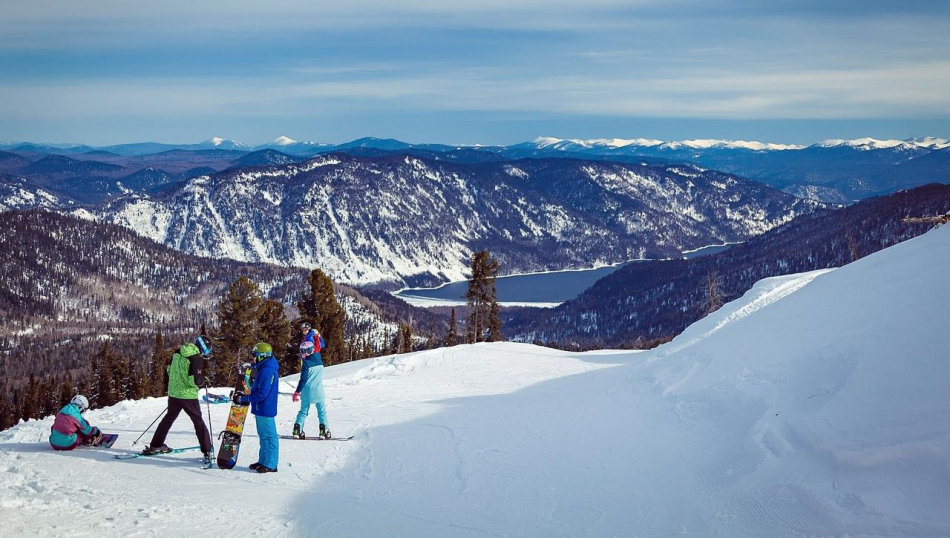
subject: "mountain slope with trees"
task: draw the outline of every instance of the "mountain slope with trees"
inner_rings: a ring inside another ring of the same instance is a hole
[[[579,297],[552,310],[515,309],[508,312],[505,326],[507,334],[514,340],[535,341],[566,348],[641,347],[671,338],[709,311],[711,304],[739,297],[758,280],[768,277],[842,266],[867,255],[926,232],[933,225],[900,222],[903,217],[942,214],[950,210],[950,186],[929,185],[887,196],[869,199],[842,209],[801,216],[785,225],[718,254],[687,260],[634,262],[601,279]]]

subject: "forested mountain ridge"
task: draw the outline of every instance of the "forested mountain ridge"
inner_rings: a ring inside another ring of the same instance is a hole
[[[580,348],[637,346],[645,342],[672,337],[703,316],[707,308],[710,279],[714,280],[722,299],[728,301],[740,296],[762,278],[840,266],[927,231],[933,225],[902,223],[902,217],[942,214],[950,210],[950,185],[929,185],[881,197],[868,199],[845,208],[801,216],[791,222],[721,253],[689,260],[652,261],[631,263],[600,280],[580,296],[552,310],[518,309],[509,311],[505,329],[510,338],[522,341],[537,341],[561,347]]]
[[[639,258],[677,255],[682,249],[745,239],[820,207],[816,204],[731,175],[685,165],[670,166],[561,159],[540,159],[462,164],[394,154],[362,158],[333,153],[288,165],[230,170],[196,178],[162,196],[129,196],[89,209],[98,218],[121,225],[177,249],[206,256],[302,267],[320,266],[336,281],[359,285],[422,285],[464,279],[472,252],[489,248],[507,273],[587,267]]]
[[[293,305],[304,289],[309,270],[211,259],[185,254],[140,236],[124,227],[41,210],[0,212],[0,247],[6,255],[0,271],[0,366],[0,406],[5,405],[11,388],[23,386],[32,374],[48,386],[58,386],[68,374],[76,382],[88,377],[89,361],[108,342],[111,353],[128,361],[127,369],[139,367],[151,356],[155,334],[163,334],[170,347],[194,336],[203,324],[212,332],[219,321],[215,318],[221,297],[239,276],[246,276],[260,288],[266,298],[273,299],[288,307],[285,315],[291,322],[297,314]],[[405,312],[396,312],[388,305],[377,305],[356,291],[344,286],[336,286],[334,295],[347,314],[345,337],[355,353],[379,353],[387,348]],[[424,335],[437,336],[433,330]]]

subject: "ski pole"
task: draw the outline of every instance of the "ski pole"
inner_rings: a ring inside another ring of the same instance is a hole
[[[206,398],[207,410],[209,419],[208,426],[211,442],[211,453],[213,454],[215,453],[213,440],[214,438],[211,418],[210,407],[210,403],[209,390],[207,385],[205,386],[206,394]]]
[[[135,446],[141,438],[141,437],[145,435],[149,430],[167,411],[167,406],[153,421],[132,444],[132,446]]]

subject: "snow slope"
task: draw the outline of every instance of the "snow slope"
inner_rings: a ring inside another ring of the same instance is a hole
[[[88,413],[93,423],[123,435],[111,451],[52,452],[44,443],[51,419],[24,423],[0,435],[0,514],[6,536],[65,535],[77,529],[96,535],[251,536],[669,536],[950,536],[950,367],[945,312],[950,300],[945,271],[950,261],[950,227],[946,226],[836,270],[765,279],[740,298],[692,326],[670,343],[648,352],[605,351],[577,354],[513,343],[460,346],[335,366],[326,370],[332,431],[357,436],[349,443],[282,441],[279,474],[255,475],[243,466],[254,461],[259,443],[251,420],[238,470],[200,470],[194,453],[121,462],[114,460],[165,406],[163,398],[127,403]],[[289,432],[296,407],[290,400],[294,378],[284,379],[277,426]],[[189,422],[183,416],[173,429],[169,445],[196,444]],[[233,497],[243,506],[240,530],[224,504]],[[212,407],[215,432],[223,425],[228,406]]]

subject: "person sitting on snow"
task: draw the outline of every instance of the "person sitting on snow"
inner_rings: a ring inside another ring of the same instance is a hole
[[[88,445],[95,445],[101,437],[101,431],[87,422],[82,415],[90,407],[87,398],[81,395],[77,395],[56,414],[49,439],[50,446],[55,450],[65,451],[72,450],[81,444]]]
[[[319,423],[319,436],[325,438],[331,437],[327,421],[325,398],[325,394],[322,381],[324,366],[320,352],[325,345],[324,339],[313,329],[309,323],[305,322],[301,324],[302,337],[299,346],[301,365],[301,371],[298,384],[292,398],[294,402],[300,401],[301,406],[293,428],[293,437],[305,440],[304,427],[311,403],[316,407]]]

